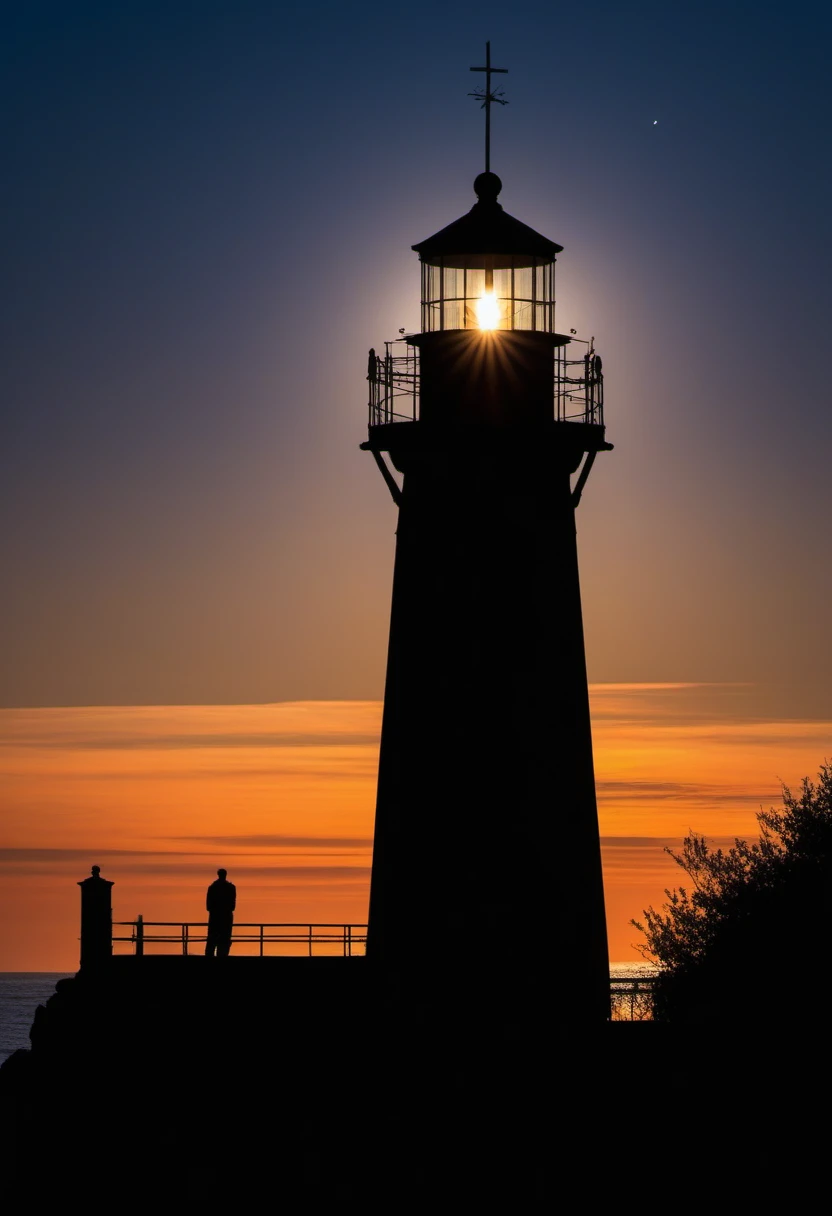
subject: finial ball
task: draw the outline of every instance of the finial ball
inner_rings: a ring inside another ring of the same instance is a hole
[[[478,198],[482,202],[495,202],[502,188],[502,182],[497,174],[490,172],[483,172],[478,175],[474,182],[474,190]]]

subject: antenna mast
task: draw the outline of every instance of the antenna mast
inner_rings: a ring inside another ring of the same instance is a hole
[[[485,171],[490,173],[490,106],[494,102],[504,105],[509,103],[502,98],[502,90],[491,91],[491,73],[499,73],[506,74],[508,70],[491,66],[490,47],[490,41],[486,41],[486,65],[479,67],[470,67],[471,71],[486,72],[486,83],[485,90],[479,89],[467,95],[477,98],[482,102],[482,106],[485,110]]]

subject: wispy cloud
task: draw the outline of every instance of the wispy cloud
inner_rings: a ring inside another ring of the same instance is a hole
[[[237,852],[234,845],[217,838],[216,842],[217,848],[207,851],[161,849],[157,850],[95,848],[53,848],[31,847],[0,848],[0,865],[22,865],[44,862],[97,864],[97,861],[108,860],[130,863],[135,871],[143,862],[134,860],[152,857],[164,859],[166,864],[186,869],[182,859],[198,856],[216,857],[218,848],[224,857],[234,857],[242,860],[242,864],[253,855],[249,852]],[[317,840],[311,839],[294,847],[301,851],[292,851],[290,856],[352,856],[354,852],[367,852],[371,847],[371,841],[361,842],[349,841],[334,843],[324,838]],[[198,868],[204,872],[205,867],[203,862]]]
[[[15,740],[15,746],[35,748],[68,749],[95,751],[141,751],[240,748],[262,749],[331,747],[334,742],[343,747],[364,746],[378,748],[378,736],[374,734],[344,733],[335,736],[331,734],[271,733],[223,733],[219,731],[202,733],[131,736],[127,734],[95,735],[85,734],[69,737],[64,731],[38,737],[34,734]]]
[[[302,885],[309,882],[321,883],[336,880],[369,881],[370,865],[351,865],[239,864],[232,875],[240,882],[252,878],[273,879],[283,887],[287,884]],[[204,878],[206,874],[206,865],[187,862],[173,865],[139,862],[129,866],[130,875]],[[111,873],[116,874],[117,870],[113,869]]]
[[[0,848],[0,863],[13,863],[11,864],[45,861],[90,862],[91,850],[79,848],[49,848],[31,847],[7,848]],[[126,858],[167,855],[169,850],[142,850],[99,848],[94,850],[95,858]],[[183,852],[180,856],[189,856],[190,853]]]
[[[617,837],[601,836],[602,853],[611,861],[623,853],[631,854],[640,853],[643,861],[644,854],[667,855],[666,851],[670,849],[675,853],[681,852],[682,841],[676,837],[644,837],[632,836]],[[736,837],[718,836],[707,836],[709,848],[726,850],[734,845]],[[752,840],[756,838],[756,833],[744,837]]]
[[[282,758],[264,766],[262,752],[250,752],[252,763],[245,760],[233,764],[222,764],[214,750],[206,747],[205,752],[212,756],[212,762],[188,763],[180,761],[164,774],[167,781],[189,781],[207,779],[222,782],[237,780],[242,774],[249,779],[263,778],[274,781],[284,777],[296,779],[308,778],[323,783],[329,781],[340,782],[350,778],[360,780],[375,776],[377,769],[377,754],[367,755],[348,749],[318,748],[314,757]],[[115,775],[122,781],[141,782],[153,781],[159,778],[159,769],[153,765],[143,768],[120,764],[95,770],[79,769],[76,764],[53,768],[50,774],[62,780],[111,781]],[[117,749],[88,749],[104,755]],[[185,748],[181,755],[189,755]]]
[[[619,849],[632,849],[636,848],[651,849],[663,849],[667,847],[678,847],[679,841],[675,838],[625,836],[616,837],[608,836],[601,836],[601,848],[610,850]]]
[[[686,783],[631,781],[609,781],[599,780],[596,787],[599,804],[614,803],[618,801],[630,803],[634,800],[644,803],[687,803],[699,806],[709,805],[713,807],[731,803],[745,806],[767,804],[770,799],[771,789],[755,792],[744,785],[732,787],[713,783]]]
[[[260,835],[224,836],[198,836],[174,838],[199,844],[209,843],[221,847],[273,848],[371,848],[373,843],[372,837],[339,837],[260,834]]]
[[[378,747],[382,706],[377,702],[307,702],[232,706],[131,706],[27,709],[0,709],[0,747],[94,751],[173,751],[205,748],[232,749],[314,748],[319,746]]]

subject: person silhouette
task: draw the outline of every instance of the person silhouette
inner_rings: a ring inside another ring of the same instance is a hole
[[[233,916],[236,905],[236,886],[227,880],[227,869],[221,868],[217,870],[218,877],[207,889],[206,908],[209,913],[205,955],[210,957],[227,958],[231,944]]]

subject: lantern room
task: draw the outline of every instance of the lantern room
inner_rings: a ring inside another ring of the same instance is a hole
[[[555,257],[563,248],[506,213],[496,199],[503,185],[496,173],[484,172],[475,179],[474,188],[478,201],[466,215],[412,248],[419,253],[422,265],[422,332],[473,329],[554,332],[555,292]]]
[[[422,330],[399,338],[407,353],[397,353],[396,343],[387,343],[384,357],[371,350],[368,365],[370,446],[393,442],[387,428],[418,421],[428,428],[478,430],[497,428],[516,432],[550,426],[553,421],[587,423],[597,434],[584,440],[593,447],[603,440],[603,376],[594,343],[555,331],[555,261],[563,248],[504,211],[497,199],[503,184],[497,175],[486,170],[474,180],[477,201],[465,215],[411,248],[420,255]],[[396,437],[396,450],[406,441],[399,431]]]
[[[422,262],[422,332],[407,339],[420,350],[420,417],[423,422],[449,425],[514,427],[551,423],[555,350],[569,344],[570,338],[555,333],[554,259],[563,248],[506,213],[496,199],[503,185],[496,174],[486,171],[473,182],[477,201],[467,214],[414,247]]]

